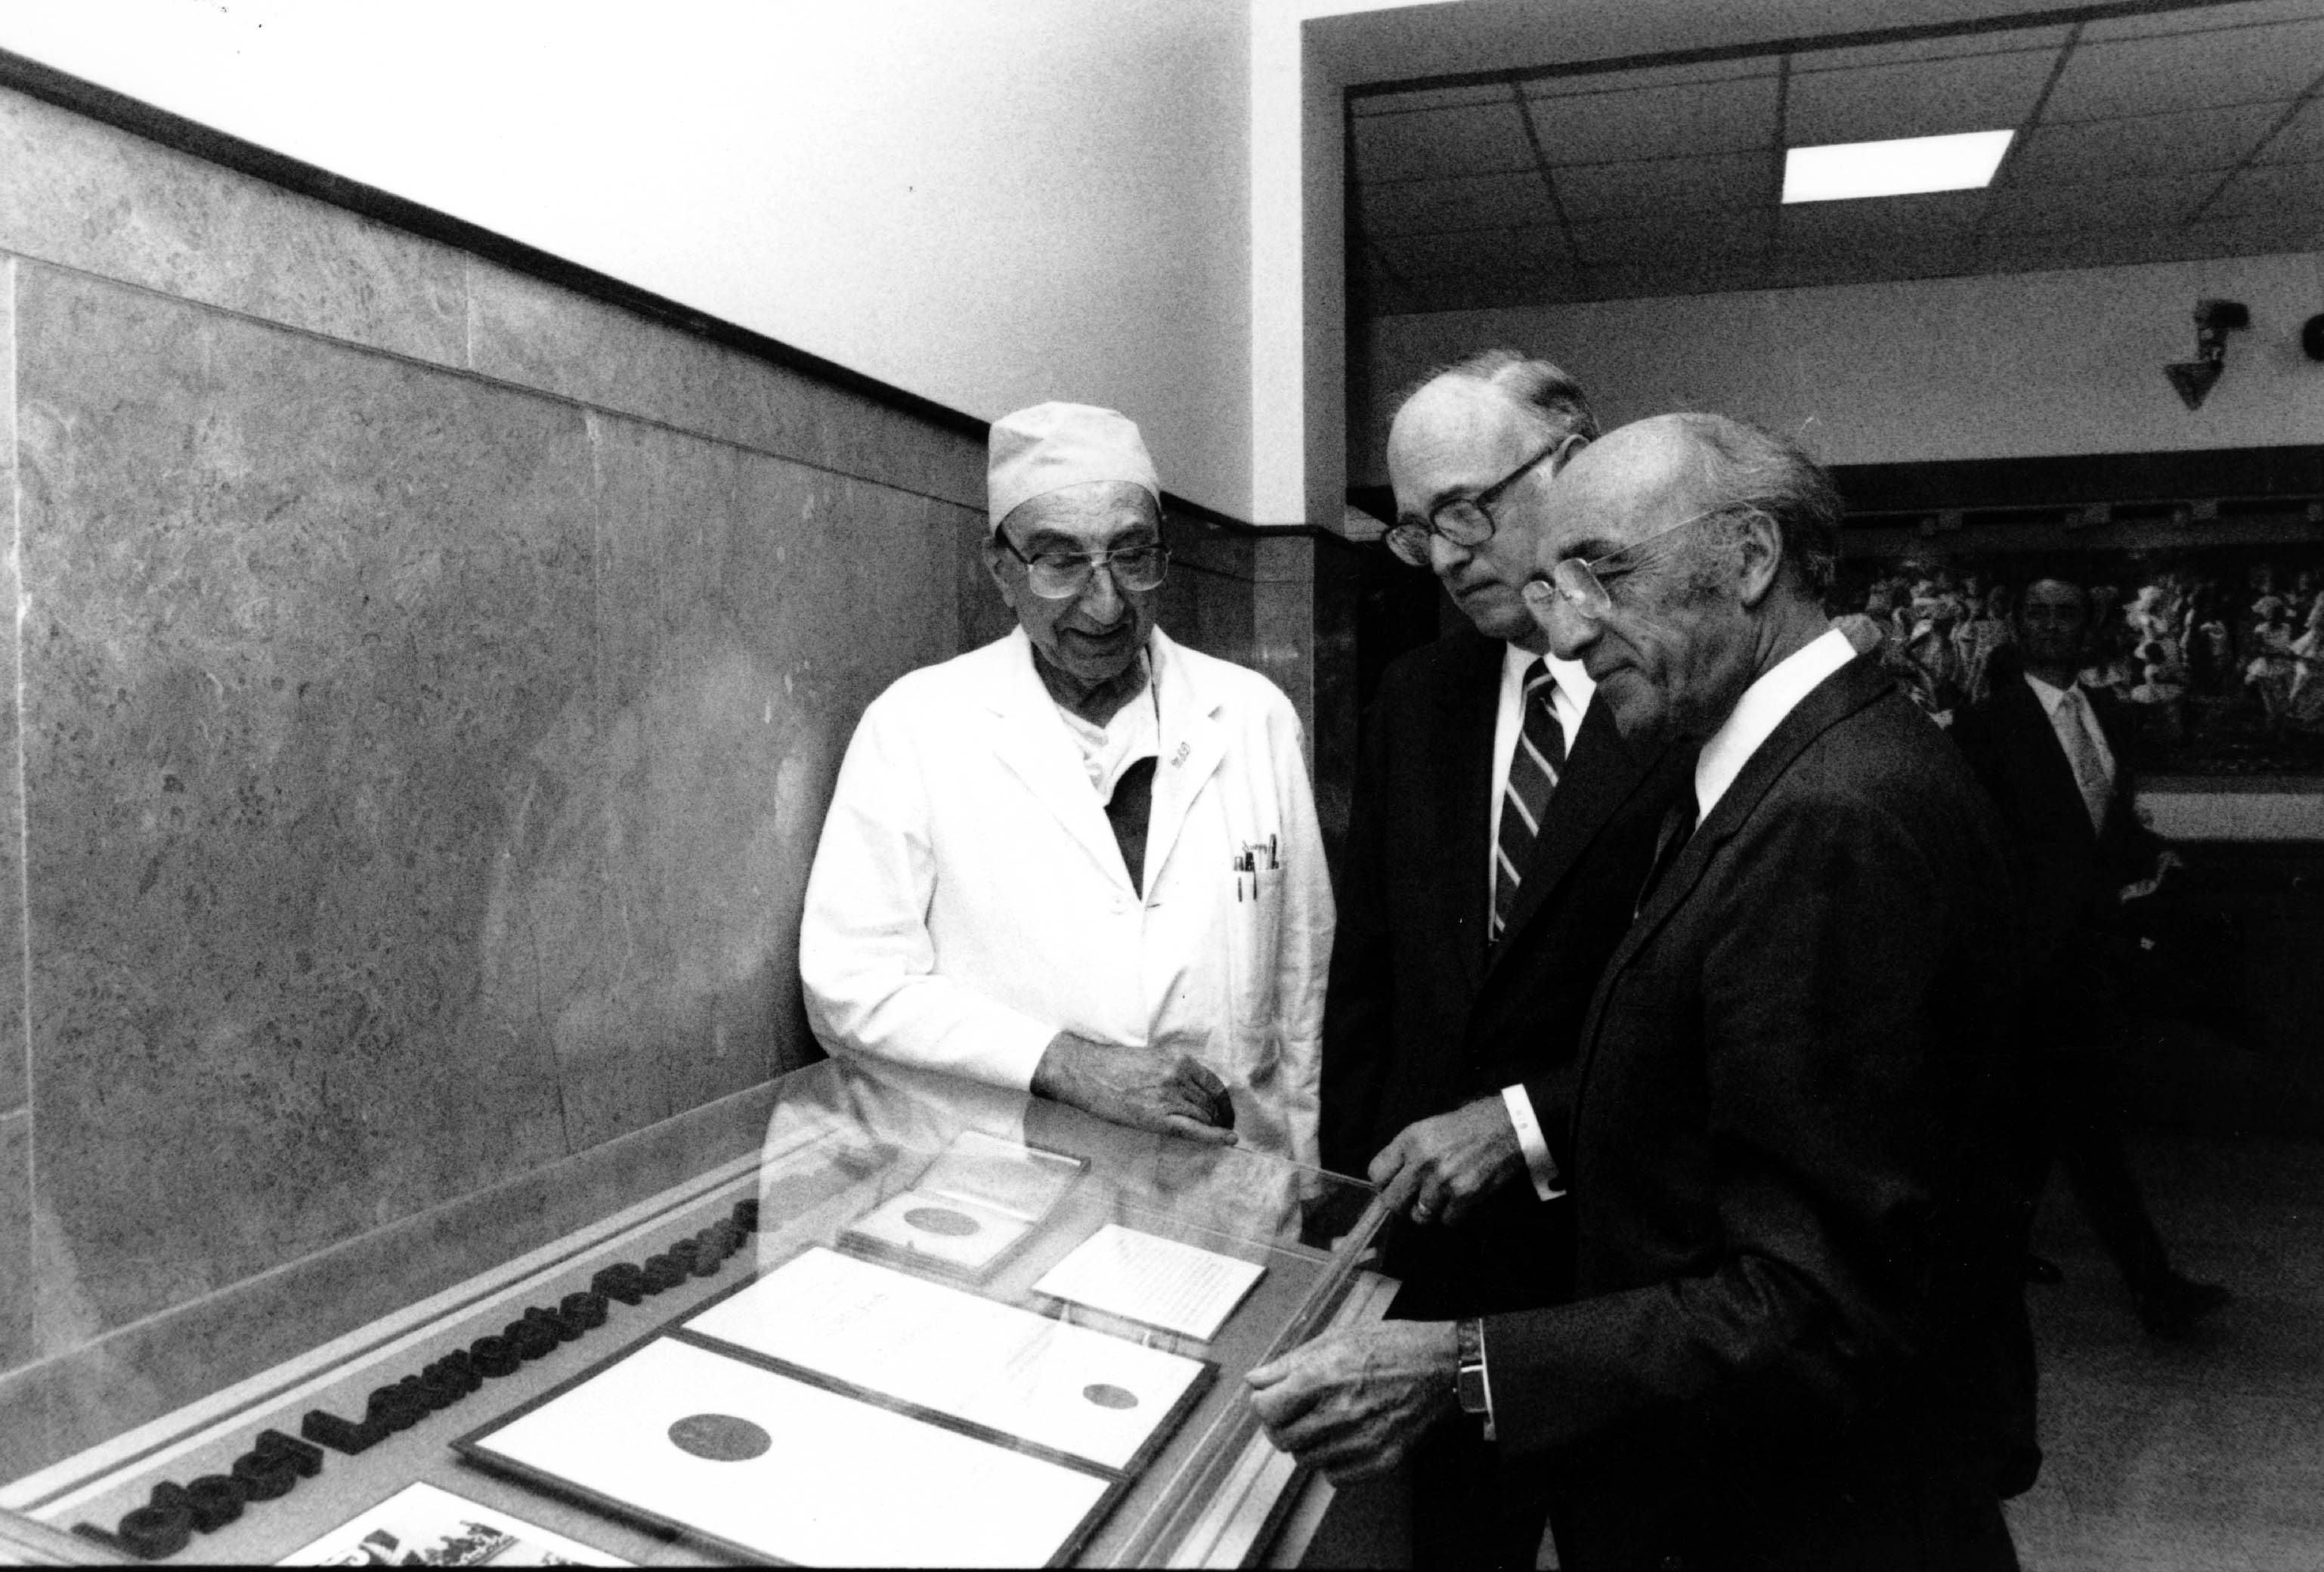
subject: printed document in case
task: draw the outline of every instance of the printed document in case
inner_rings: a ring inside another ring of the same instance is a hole
[[[1034,1290],[1146,1325],[1209,1341],[1266,1271],[1261,1265],[1108,1222],[1072,1251],[1034,1284]]]

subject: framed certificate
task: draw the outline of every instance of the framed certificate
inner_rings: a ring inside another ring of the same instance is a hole
[[[1143,1466],[1214,1377],[1215,1364],[1089,1329],[822,1247],[811,1247],[690,1317],[674,1333],[852,1391],[873,1392],[991,1435],[1009,1438],[1129,1476]]]
[[[738,1555],[809,1565],[1003,1567],[1065,1563],[1127,1486],[1093,1466],[992,1440],[900,1407],[833,1390],[675,1337],[655,1336],[454,1443],[472,1461],[652,1525],[678,1530]]]

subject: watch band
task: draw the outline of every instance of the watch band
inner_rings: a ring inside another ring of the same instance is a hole
[[[1481,1418],[1485,1439],[1495,1439],[1491,1399],[1481,1320],[1476,1318],[1463,1318],[1455,1323],[1458,1354],[1455,1395],[1463,1412]]]

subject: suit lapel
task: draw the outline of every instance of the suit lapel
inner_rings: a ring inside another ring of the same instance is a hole
[[[2095,843],[2098,833],[2090,827],[2088,809],[2071,763],[2041,699],[2022,674],[1997,694],[1997,702],[2006,706],[2022,737],[2021,754],[2036,774],[2038,788],[2047,800],[2046,818],[2076,825]],[[2107,735],[2109,749],[2115,748],[2113,735]]]
[[[1540,910],[1569,870],[1636,787],[1643,771],[1614,725],[1609,709],[1593,697],[1549,804],[1545,824],[1529,851],[1508,924],[1486,957],[1489,973]]]
[[[1439,821],[1444,831],[1444,843],[1434,849],[1434,865],[1449,874],[1435,883],[1451,903],[1442,916],[1454,933],[1473,937],[1456,944],[1469,993],[1473,995],[1483,979],[1490,897],[1489,852],[1493,750],[1505,645],[1476,635],[1464,640],[1458,658],[1443,663],[1436,700],[1445,716],[1444,735],[1450,744],[1448,800]]]
[[[1020,629],[994,652],[1002,669],[988,691],[994,754],[1109,877],[1130,889],[1119,847],[1096,792],[1093,790],[1079,752],[1056,715],[1055,704],[1034,667],[1030,643]]]
[[[1721,844],[1731,838],[1801,753],[1825,732],[1893,691],[1888,678],[1870,658],[1859,655],[1812,690],[1757,749],[1692,836],[1616,948],[1598,985],[1585,1029],[1581,1079],[1586,1083],[1599,1041],[1600,1017],[1613,983],[1692,894]]]
[[[1200,689],[1190,663],[1181,657],[1175,645],[1157,628],[1152,635],[1152,664],[1159,698],[1161,757],[1157,762],[1148,838],[1147,868],[1158,879],[1182,831],[1195,797],[1222,763],[1225,750],[1225,732],[1216,718],[1218,704],[1211,695]]]

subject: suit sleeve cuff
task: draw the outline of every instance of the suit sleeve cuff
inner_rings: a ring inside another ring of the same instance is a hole
[[[1511,1085],[1501,1090],[1504,1105],[1526,1160],[1529,1179],[1538,1197],[1545,1202],[1559,1198],[1565,1193],[1557,1182],[1560,1176],[1526,1092],[1522,1085]]]

